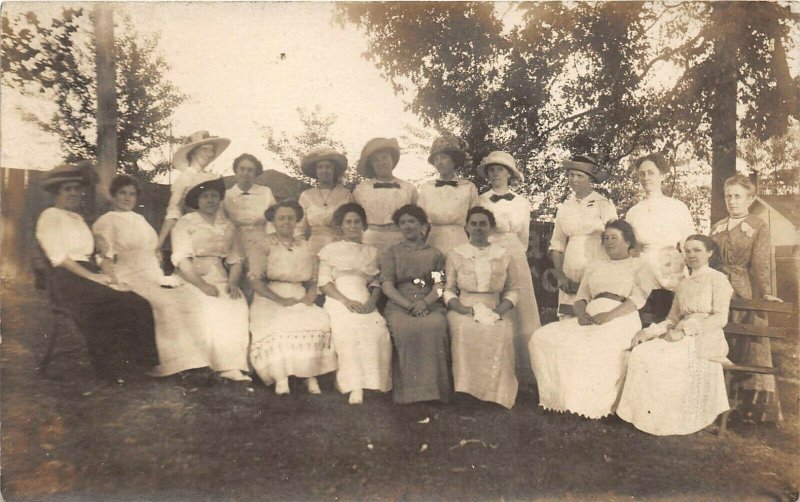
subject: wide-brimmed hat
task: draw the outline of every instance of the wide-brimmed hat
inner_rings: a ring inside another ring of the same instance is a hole
[[[392,155],[395,167],[399,161],[400,153],[399,141],[395,138],[374,138],[369,140],[362,150],[357,166],[358,173],[367,178],[375,178],[375,173],[369,161],[370,156],[381,150],[387,150]]]
[[[82,185],[90,185],[96,183],[97,179],[93,161],[85,160],[72,164],[61,164],[46,172],[39,184],[42,189],[47,190],[51,190],[53,186],[66,182],[78,182]]]
[[[220,194],[220,198],[224,199],[226,189],[224,179],[216,175],[207,172],[207,176],[201,181],[197,183],[188,190],[185,197],[185,205],[190,208],[194,209],[198,209],[198,200],[200,195],[205,191],[211,189],[216,191]]]
[[[306,176],[317,179],[316,168],[316,164],[321,161],[326,160],[332,162],[335,168],[335,173],[334,178],[337,179],[343,175],[347,168],[348,162],[346,156],[331,147],[319,147],[314,149],[301,159],[301,170]]]
[[[596,182],[601,183],[608,179],[608,174],[603,171],[598,167],[596,159],[592,155],[586,154],[577,154],[562,162],[564,169],[569,170],[579,171],[584,173],[591,177]]]
[[[208,131],[201,130],[193,133],[187,137],[179,148],[175,153],[173,157],[173,166],[177,169],[182,170],[189,166],[188,154],[196,147],[207,144],[212,144],[215,148],[214,156],[211,161],[217,158],[230,144],[230,139],[210,135]]]
[[[436,154],[441,153],[445,153],[451,156],[457,166],[463,166],[467,157],[467,145],[465,141],[452,135],[446,135],[435,138],[431,146],[428,162],[433,165],[433,159]]]
[[[487,167],[490,165],[500,165],[509,170],[511,179],[515,179],[520,182],[524,182],[524,176],[518,168],[515,160],[509,153],[502,151],[493,151],[482,159],[481,163],[477,166],[476,171],[478,175],[486,179],[488,179],[486,172]]]

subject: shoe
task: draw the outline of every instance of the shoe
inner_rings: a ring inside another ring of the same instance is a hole
[[[308,393],[316,395],[321,394],[321,390],[319,386],[318,380],[314,377],[309,377],[311,378],[306,379],[306,384],[308,389]]]
[[[275,387],[275,393],[278,395],[289,395],[290,391],[288,379],[283,379],[276,382]]]
[[[358,389],[351,392],[349,396],[349,401],[348,399],[349,404],[358,405],[363,404],[363,389]]]

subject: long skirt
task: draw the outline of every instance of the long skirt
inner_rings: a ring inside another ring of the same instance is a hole
[[[567,411],[594,419],[614,413],[621,391],[627,367],[628,350],[633,336],[642,328],[638,312],[634,311],[602,325],[581,326],[574,317],[546,325],[535,332],[530,342],[530,354],[538,386],[540,406],[546,409],[558,411]],[[605,297],[591,300],[586,311],[591,315],[609,311],[620,304]]]
[[[518,389],[518,384],[515,372],[514,328],[512,320],[506,319],[499,320],[495,325],[489,326],[475,322],[472,316],[460,314],[450,309],[447,314],[452,342],[452,360],[455,391],[467,393],[481,400],[494,402],[510,409],[514,405]],[[482,303],[492,309],[499,303],[499,295],[495,293],[474,293],[462,292],[459,299],[467,307]]]
[[[703,429],[714,422],[719,414],[729,409],[722,364],[703,357],[696,348],[697,336],[688,336],[676,342],[669,342],[660,338],[649,341],[634,348],[629,357],[627,375],[617,411],[620,418],[629,422],[642,431],[659,436],[691,434]]]
[[[156,345],[153,313],[149,303],[142,297],[132,292],[121,292],[80,277],[60,267],[55,267],[52,274],[54,292],[71,312],[78,327],[86,338],[89,353],[93,366],[101,377],[111,377],[122,376],[124,369],[130,366],[151,367],[160,364]],[[97,267],[87,262],[78,262],[81,266],[95,273],[99,272]]]
[[[359,389],[370,389],[386,392],[392,389],[391,361],[392,353],[391,342],[386,322],[377,310],[367,314],[352,313],[336,299],[328,297],[323,308],[329,314],[333,343],[338,359],[338,368],[336,376],[337,387],[343,394]],[[364,276],[346,275],[337,278],[335,282],[337,290],[350,299],[364,303],[369,297]]]
[[[453,248],[469,242],[468,238],[463,225],[431,225],[431,230],[426,241],[432,247],[436,248],[446,256],[449,252]]]
[[[257,294],[250,309],[250,329],[253,338],[250,350],[250,361],[262,382],[269,384],[293,376],[305,378],[312,377],[328,373],[336,369],[336,357],[331,345],[330,323],[327,313],[314,304],[310,306],[300,303],[285,307],[267,298]],[[306,291],[302,284],[272,281],[268,284],[269,288],[281,297],[299,299],[305,295]]]
[[[415,317],[402,308],[390,301],[386,306],[385,315],[394,345],[393,362],[393,399],[395,403],[406,403],[436,400],[448,401],[451,393],[451,380],[449,368],[449,351],[450,347],[445,310],[440,303],[432,306],[428,315],[420,317]]]

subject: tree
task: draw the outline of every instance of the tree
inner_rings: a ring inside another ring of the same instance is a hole
[[[82,9],[64,8],[60,15],[45,23],[33,11],[11,18],[4,14],[2,18],[3,83],[28,95],[39,96],[54,103],[55,110],[51,117],[42,117],[23,111],[24,117],[45,130],[58,136],[63,149],[63,159],[68,162],[96,157],[96,91],[94,38],[91,13]],[[146,165],[151,152],[168,142],[170,119],[175,109],[188,98],[164,77],[170,67],[158,52],[158,36],[154,35],[143,40],[137,34],[130,19],[123,16],[115,35],[116,83],[118,110],[117,135],[119,171],[147,180],[169,169],[165,163]]]

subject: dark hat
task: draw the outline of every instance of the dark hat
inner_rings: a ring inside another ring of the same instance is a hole
[[[465,141],[452,135],[445,135],[436,138],[433,142],[429,152],[428,162],[433,164],[433,157],[439,153],[446,153],[451,156],[457,165],[462,165],[466,162],[467,155],[466,151],[467,145]]]
[[[375,178],[375,173],[369,161],[371,155],[381,150],[387,150],[392,155],[395,167],[399,161],[400,153],[399,141],[395,138],[374,138],[369,140],[362,150],[357,166],[358,173],[367,178]]]
[[[563,166],[567,171],[571,170],[583,172],[592,178],[596,182],[601,183],[608,179],[608,174],[601,170],[600,169],[597,164],[597,160],[592,156],[587,154],[578,154],[572,156],[570,159],[563,161]]]
[[[51,190],[53,186],[66,182],[80,182],[83,186],[95,184],[97,180],[97,176],[94,169],[95,167],[93,161],[85,160],[72,164],[61,164],[52,169],[47,171],[40,183],[40,187],[45,190]]]
[[[224,199],[226,188],[223,178],[212,175],[208,178],[190,188],[186,194],[185,199],[185,203],[188,207],[196,210],[199,208],[198,203],[199,196],[204,192],[208,190],[215,190],[220,194],[220,198]]]

